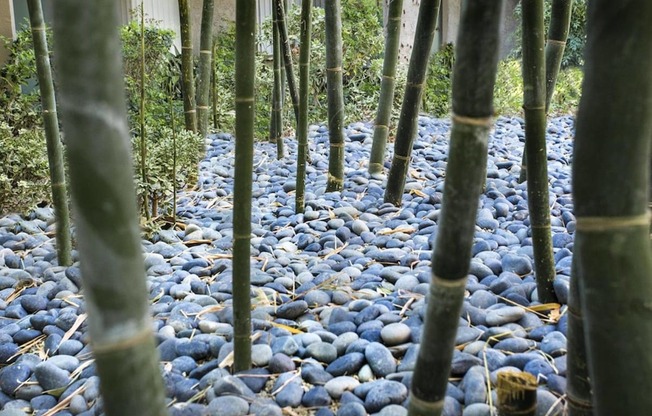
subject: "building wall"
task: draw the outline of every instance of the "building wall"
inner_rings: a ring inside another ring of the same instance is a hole
[[[10,0],[0,0],[0,36],[11,38],[13,39],[15,34],[13,20],[14,13],[13,12],[13,2]],[[8,56],[8,52],[4,46],[0,43],[0,64],[4,62]]]

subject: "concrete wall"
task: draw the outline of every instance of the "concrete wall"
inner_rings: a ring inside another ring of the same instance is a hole
[[[13,10],[13,4],[12,0],[0,0],[0,35],[9,38],[14,38],[15,33],[14,29],[13,18],[14,15]],[[8,52],[4,46],[0,44],[0,64],[4,62],[8,56]]]

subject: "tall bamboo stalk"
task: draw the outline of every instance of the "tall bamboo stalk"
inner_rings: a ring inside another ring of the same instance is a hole
[[[282,138],[282,105],[281,100],[282,96],[281,71],[282,64],[281,47],[278,26],[278,20],[275,13],[272,20],[273,58],[273,67],[274,79],[272,99],[272,111],[270,119],[270,141],[277,144],[277,159],[282,159],[284,154],[284,144]]]
[[[379,102],[375,121],[374,134],[368,170],[370,174],[378,174],[383,172],[383,165],[385,158],[385,153],[386,145],[389,133],[389,124],[393,106],[395,85],[396,67],[400,42],[401,17],[403,9],[403,0],[389,0],[389,8],[386,29],[385,49],[383,67],[383,74]]]
[[[236,45],[235,60],[236,118],[235,131],[236,135],[233,224],[234,228],[233,259],[234,276],[233,284],[234,332],[234,370],[239,371],[251,368],[251,320],[250,315],[251,305],[250,292],[251,254],[250,250],[251,222],[254,127],[254,104],[256,9],[256,0],[238,0],[236,8]]]
[[[436,27],[440,6],[440,0],[422,0],[420,5],[412,52],[410,59],[405,90],[401,108],[394,147],[394,154],[388,177],[384,200],[397,206],[401,204],[402,197],[414,139],[417,132],[417,122],[423,88],[426,77],[429,57],[435,35]]]
[[[146,59],[145,52],[145,19],[144,2],[141,0],[140,11],[140,80],[139,91],[140,95],[139,112],[140,138],[139,142],[141,179],[143,184],[143,209],[145,216],[148,220],[157,213],[152,212],[150,215],[149,196],[149,191],[146,162],[147,158],[145,115],[145,103],[146,99],[145,90],[146,77],[145,64]],[[155,198],[152,199],[154,203]]]
[[[570,27],[571,15],[573,0],[552,0],[551,17],[545,49],[546,83],[546,112],[548,112],[555,87]]]
[[[291,98],[296,121],[298,125],[299,119],[299,101],[293,67],[290,47],[288,35],[283,0],[274,0],[275,4],[275,10],[280,37],[282,54],[284,63],[287,82]]]
[[[76,233],[80,255],[92,350],[99,375],[105,413],[110,416],[167,415],[157,353],[151,330],[138,221],[137,205],[134,189],[130,139],[124,96],[118,5],[112,1],[59,0],[55,9],[54,30],[60,93],[60,106],[64,122],[70,172],[72,201],[75,212]]]
[[[553,286],[555,274],[555,265],[553,256],[550,217],[546,143],[546,115],[545,108],[546,84],[544,54],[544,40],[543,19],[544,7],[543,0],[522,0],[523,52],[523,88],[525,124],[526,152],[529,165],[527,191],[530,223],[533,243],[535,270],[539,300],[544,303],[557,302]]]
[[[200,41],[200,50],[199,75],[197,97],[197,118],[200,135],[204,137],[208,134],[209,116],[209,95],[211,83],[211,69],[213,42],[213,26],[214,0],[203,0]],[[203,152],[203,140],[201,150]]]
[[[583,89],[579,107],[573,158],[573,188],[577,227],[575,243],[582,309],[584,316],[589,372],[593,386],[593,402],[596,415],[645,415],[652,407],[652,356],[649,349],[652,344],[652,318],[650,302],[652,298],[652,256],[650,248],[648,203],[650,148],[652,133],[652,76],[652,3],[644,0],[614,1],[594,0],[589,3]]]
[[[188,0],[178,0],[180,25],[180,31],[182,55],[182,80],[184,108],[185,126],[186,130],[196,132],[197,130],[197,117],[195,105],[194,70],[193,57],[193,51],[191,33],[191,27],[189,13]]]
[[[56,221],[56,240],[58,263],[63,266],[72,265],[71,250],[70,219],[64,169],[62,145],[60,139],[55,94],[53,84],[42,6],[40,0],[28,0],[27,3],[30,21],[42,106],[42,114],[46,139],[52,199]]]
[[[545,50],[546,84],[546,99],[545,101],[546,113],[548,113],[555,86],[567,40],[570,26],[571,13],[573,0],[553,0],[551,10],[551,19],[549,27]],[[527,153],[523,151],[519,182],[524,182],[527,178]]]
[[[593,416],[593,411],[591,387],[587,364],[586,345],[586,339],[584,335],[584,318],[582,312],[581,298],[579,292],[579,277],[577,273],[576,265],[578,256],[576,254],[572,260],[572,265],[569,296],[568,301],[568,320],[567,343],[568,354],[567,357],[567,400],[569,416]]]
[[[344,112],[342,60],[342,38],[341,5],[340,0],[333,0],[325,3],[324,7],[325,12],[326,57],[328,116],[329,140],[330,144],[329,163],[326,191],[330,192],[342,190],[344,181]]]
[[[214,37],[212,46],[213,52],[211,58],[211,70],[212,74],[211,79],[211,84],[212,112],[213,126],[215,130],[219,130],[218,111],[218,104],[217,81],[217,71],[216,67],[215,58],[217,51],[217,46],[218,44],[217,37]]]
[[[500,41],[500,21],[504,1],[490,0],[477,0],[466,3],[462,13],[456,46],[456,58],[452,87],[453,121],[439,229],[432,260],[432,274],[429,298],[421,343],[425,347],[420,350],[413,378],[409,406],[409,416],[440,415],[443,408],[458,324],[470,262],[478,200],[486,174],[488,138],[493,122],[493,92],[497,69]]]
[[[297,158],[297,180],[295,209],[298,214],[304,212],[305,194],[305,186],[306,164],[308,153],[308,114],[309,92],[310,48],[311,50],[311,26],[312,0],[302,0],[301,23],[301,33],[300,37],[301,41],[300,58],[300,82],[299,95],[300,103],[299,122],[297,128],[298,147]]]

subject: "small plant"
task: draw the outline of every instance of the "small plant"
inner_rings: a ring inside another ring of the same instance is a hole
[[[454,44],[450,43],[443,47],[431,57],[429,62],[428,73],[422,99],[422,110],[437,117],[444,117],[448,115],[450,111],[451,101],[451,86],[453,66],[455,61]]]

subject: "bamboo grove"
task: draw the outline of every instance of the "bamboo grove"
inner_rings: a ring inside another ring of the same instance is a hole
[[[650,303],[652,296],[649,203],[652,124],[652,3],[642,0],[590,0],[589,4],[585,76],[573,152],[572,179],[577,226],[568,307],[568,409],[570,416],[644,415],[651,406],[652,359],[648,351],[652,338]],[[57,61],[56,80],[70,181],[70,196],[88,310],[90,334],[107,415],[164,415],[167,411],[149,313],[133,180],[131,160],[118,32],[118,7],[111,1],[60,0],[55,8],[54,51]],[[463,1],[453,69],[451,129],[438,233],[433,243],[430,285],[419,354],[411,386],[408,415],[438,415],[442,414],[470,263],[479,198],[487,176],[487,152],[494,121],[494,90],[499,54],[503,0]],[[298,89],[295,81],[284,0],[269,0],[274,9],[272,45],[274,86],[270,104],[270,139],[277,144],[277,158],[296,157],[297,170],[295,211],[304,212],[306,167],[310,163],[309,68],[321,64],[327,77],[329,152],[326,192],[346,191],[341,6],[339,0],[325,2],[325,62],[310,61],[312,1],[302,0]],[[547,116],[570,24],[572,0],[554,0],[547,42],[544,38],[543,0],[522,0],[523,104],[526,143],[523,158],[539,303],[557,303],[552,283],[556,273],[552,253],[546,142]],[[252,191],[256,84],[256,0],[236,1],[235,82],[235,138],[233,216],[233,372],[248,370],[252,365],[251,273]],[[383,201],[401,207],[431,50],[442,5],[440,0],[422,0]],[[40,0],[28,0],[42,103],[57,229],[56,242],[60,266],[72,263],[67,190],[53,83]],[[213,30],[214,0],[203,0],[198,81],[195,85],[188,0],[178,0],[182,50],[180,82],[186,129],[208,136],[211,99],[217,101],[213,56],[218,44]],[[381,92],[375,120],[369,175],[382,177],[394,95],[402,2],[389,0]],[[500,414],[533,414],[537,380],[510,374],[497,378]],[[289,155],[283,147],[282,105],[287,87],[296,123],[297,155]],[[146,105],[144,93],[139,105]]]

